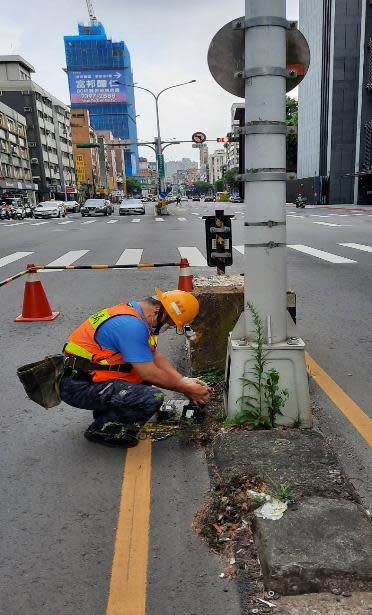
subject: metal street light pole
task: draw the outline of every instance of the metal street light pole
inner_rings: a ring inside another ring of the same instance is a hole
[[[310,400],[305,362],[305,344],[298,335],[295,325],[287,316],[286,305],[287,276],[286,271],[286,108],[285,104],[287,68],[286,49],[286,31],[289,27],[286,17],[286,0],[245,0],[245,67],[243,73],[245,81],[245,172],[243,176],[245,183],[245,236],[244,240],[245,262],[245,306],[250,302],[256,310],[263,325],[266,342],[263,349],[269,354],[270,366],[280,374],[280,384],[290,392],[282,415],[277,421],[282,424],[292,425],[299,416],[303,427],[311,426]],[[256,341],[257,334],[252,310],[247,308],[232,332],[229,348],[229,367],[228,412],[231,416],[238,410],[242,395],[256,394],[248,388],[242,388],[242,375],[249,374],[253,364],[252,346]]]
[[[129,84],[117,81],[115,83],[129,87],[140,89],[149,93],[152,95],[155,101],[157,129],[157,136],[155,140],[156,157],[158,174],[158,195],[165,190],[164,163],[163,152],[165,148],[162,147],[160,128],[159,107],[159,103],[158,103],[160,95],[169,90],[172,89],[196,82],[196,80],[194,79],[189,81],[169,86],[156,94],[147,88],[141,86]]]

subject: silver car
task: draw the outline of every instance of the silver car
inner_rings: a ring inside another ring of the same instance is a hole
[[[65,217],[65,211],[63,202],[59,201],[45,201],[38,204],[38,205],[34,210],[34,218],[56,218]]]
[[[141,199],[134,198],[132,199],[125,199],[120,202],[119,207],[119,215],[127,215],[138,214],[145,215],[145,208],[144,204]]]

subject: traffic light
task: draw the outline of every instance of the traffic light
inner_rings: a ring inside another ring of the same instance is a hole
[[[234,134],[230,132],[224,137],[217,138],[217,142],[224,143],[238,142],[239,140],[239,136]]]

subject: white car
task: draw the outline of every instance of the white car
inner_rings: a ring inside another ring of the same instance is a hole
[[[56,218],[65,217],[66,214],[64,205],[62,201],[45,201],[38,204],[38,205],[34,210],[34,218]]]
[[[182,201],[187,201],[189,200],[187,196],[186,195],[183,195],[183,197],[182,195],[180,199],[182,203]]]
[[[145,207],[141,199],[134,198],[132,199],[125,199],[120,202],[119,207],[119,215],[127,215],[138,214],[145,215]]]

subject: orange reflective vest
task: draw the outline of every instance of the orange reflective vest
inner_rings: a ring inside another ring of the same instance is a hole
[[[64,348],[64,352],[69,356],[75,356],[84,358],[94,363],[102,365],[110,365],[125,364],[126,360],[120,353],[101,347],[96,340],[96,334],[100,326],[111,318],[121,315],[129,315],[144,320],[135,308],[125,304],[117,304],[119,305],[104,309],[92,315],[85,321],[69,336],[68,341]],[[94,382],[99,382],[116,379],[121,379],[133,383],[141,383],[142,379],[133,367],[126,372],[110,371],[101,370],[96,372],[92,371],[90,373]],[[153,353],[157,345],[156,337],[150,331],[148,338],[149,347]]]

